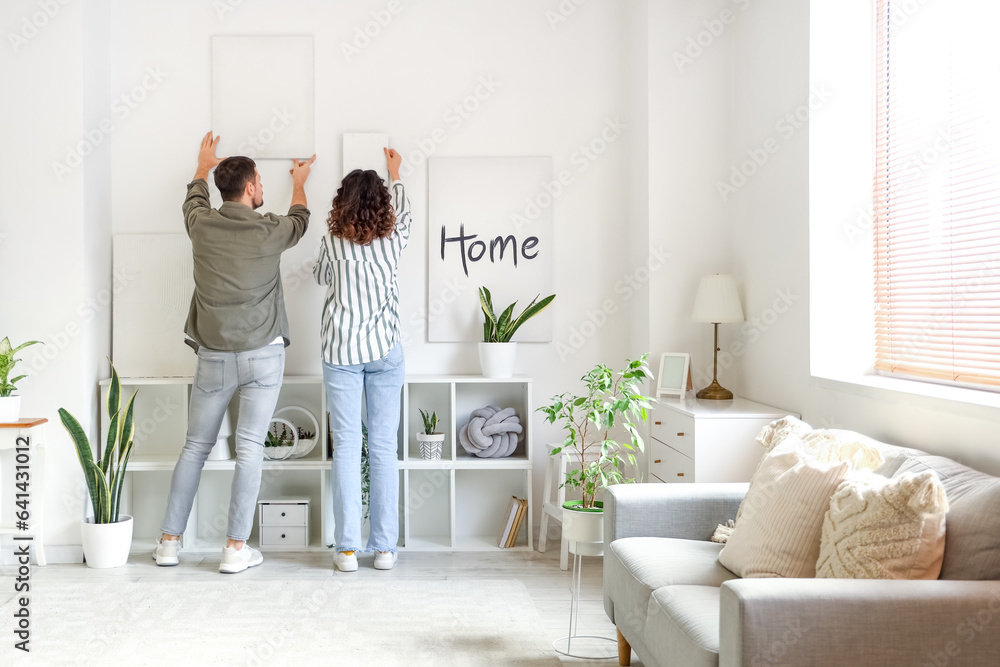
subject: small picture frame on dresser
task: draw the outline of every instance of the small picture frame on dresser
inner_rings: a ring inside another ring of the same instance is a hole
[[[690,355],[686,353],[662,353],[656,387],[656,397],[661,398],[665,396],[684,399],[689,384],[690,364]]]

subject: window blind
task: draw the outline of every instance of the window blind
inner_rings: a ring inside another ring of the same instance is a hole
[[[1000,3],[995,0],[956,0],[922,3],[915,0],[876,0],[876,143],[874,187],[875,321],[875,367],[881,372],[988,388],[1000,388],[1000,94],[1000,40],[994,30],[1000,22]]]

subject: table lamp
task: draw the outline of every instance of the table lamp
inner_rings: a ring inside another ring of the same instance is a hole
[[[696,393],[698,399],[726,400],[734,398],[732,392],[722,387],[717,380],[717,361],[719,348],[718,339],[718,323],[741,322],[745,320],[735,282],[731,275],[724,274],[702,277],[696,297],[692,317],[697,322],[714,323],[713,380],[711,384]]]

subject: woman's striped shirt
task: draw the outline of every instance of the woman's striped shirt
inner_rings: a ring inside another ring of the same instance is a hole
[[[322,356],[325,362],[337,365],[361,364],[383,358],[397,342],[400,333],[397,279],[397,266],[400,255],[408,242],[411,218],[410,205],[402,182],[394,181],[391,185],[396,220],[394,232],[388,237],[374,240],[367,247],[327,233],[321,240],[318,260],[312,270],[317,283],[327,286],[323,308],[321,327]]]

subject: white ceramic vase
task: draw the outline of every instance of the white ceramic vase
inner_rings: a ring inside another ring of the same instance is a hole
[[[509,378],[513,376],[516,354],[516,342],[498,343],[491,343],[479,342],[479,354],[482,372],[483,376],[493,378]]]
[[[562,530],[562,538],[569,540],[569,549],[572,553],[587,556],[602,556],[604,536],[603,525],[603,510],[595,511],[576,509],[569,509],[565,503],[563,507]]]
[[[119,567],[126,563],[129,555],[133,531],[133,518],[128,515],[123,515],[118,522],[107,524],[93,524],[93,518],[84,519],[81,523],[81,534],[84,554],[88,567],[99,569]]]
[[[20,394],[7,397],[0,397],[0,423],[10,423],[17,422],[19,418],[21,399]]]

